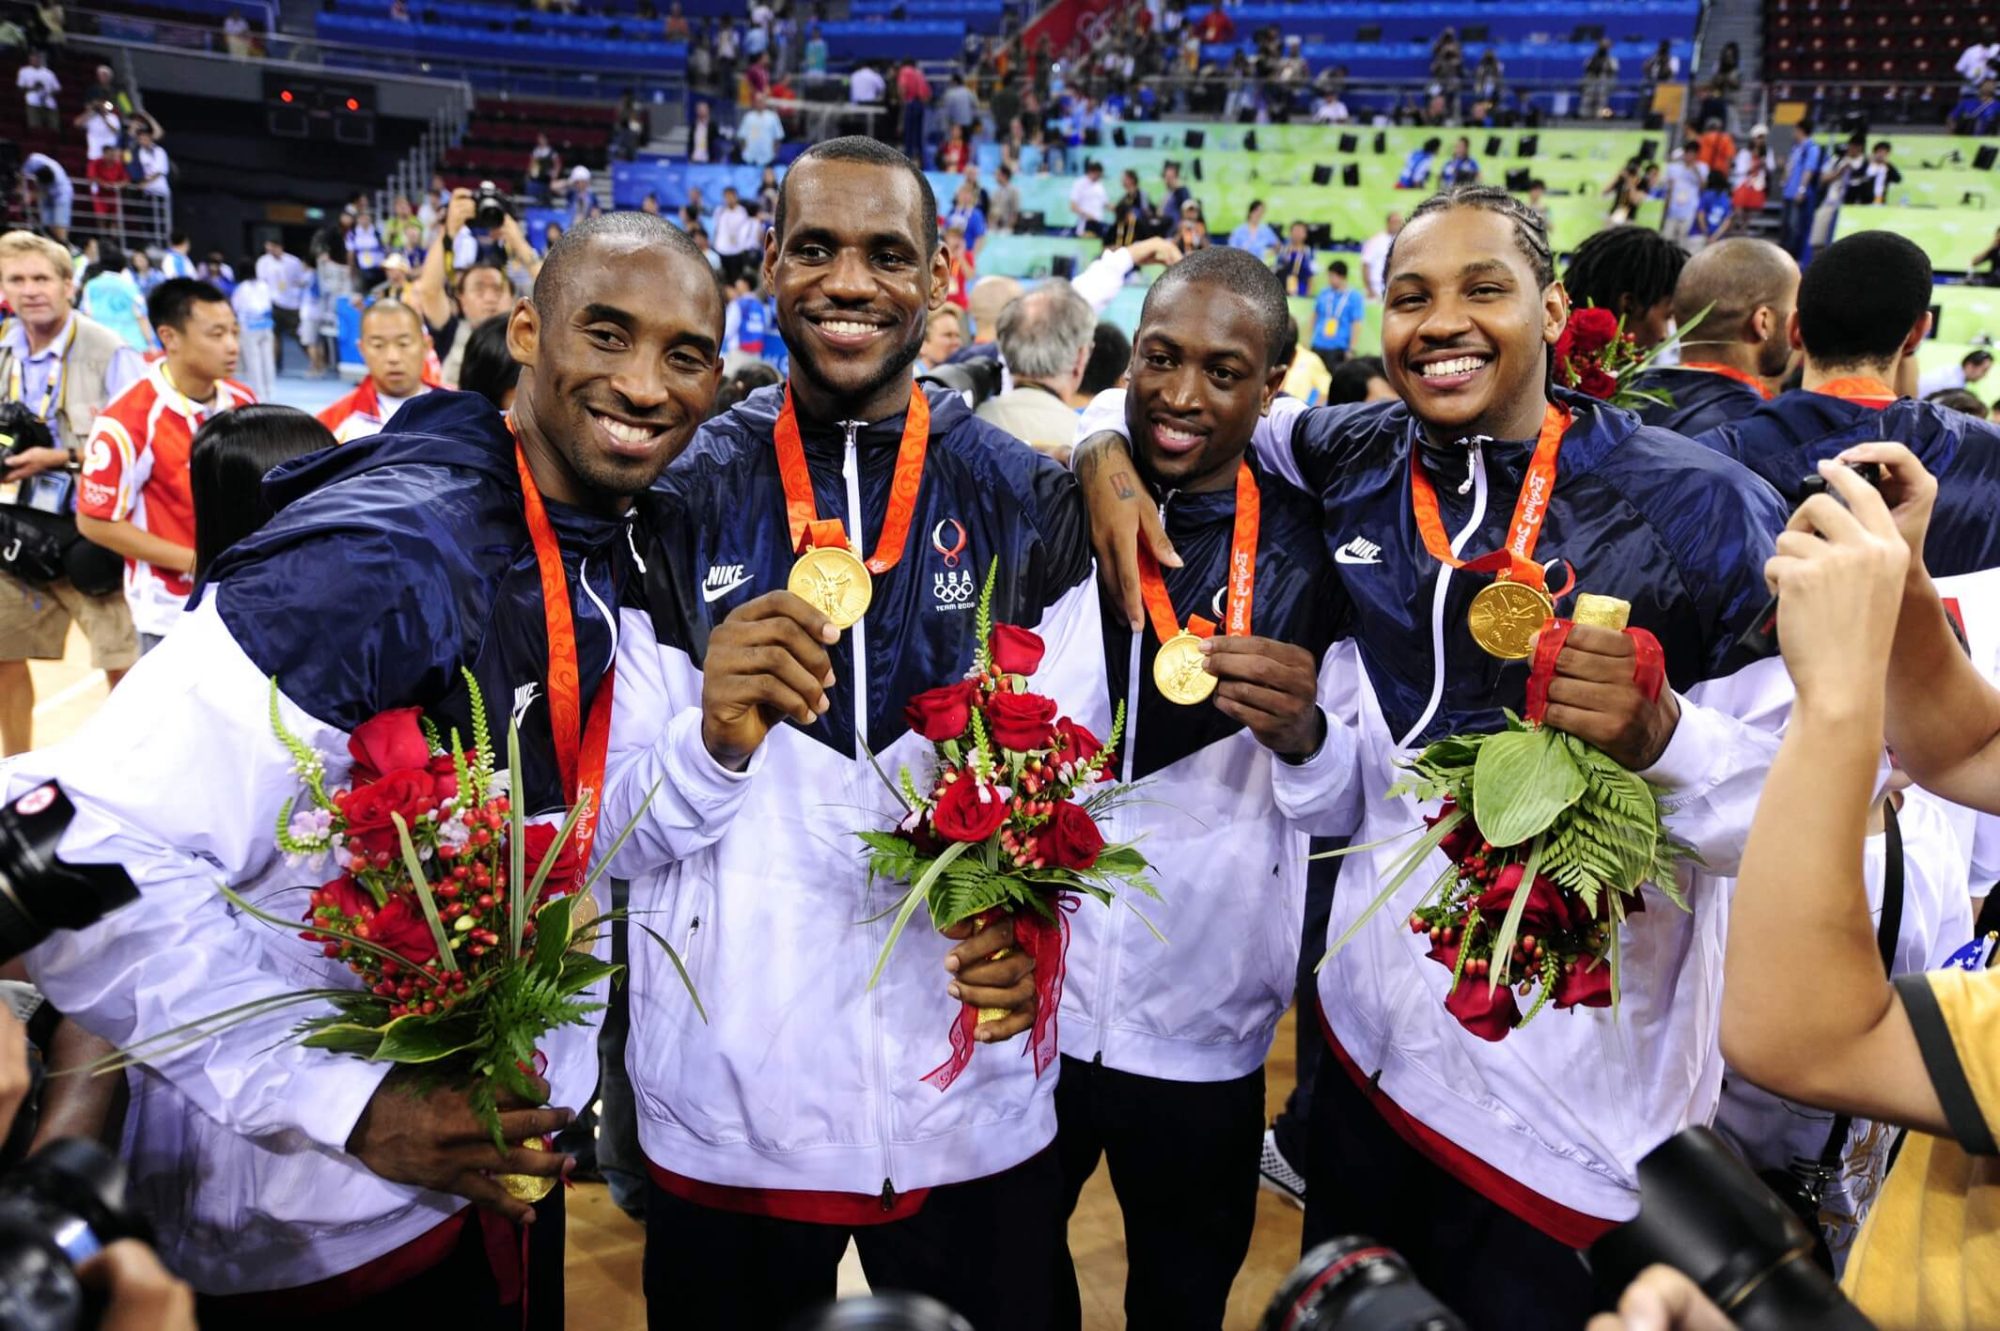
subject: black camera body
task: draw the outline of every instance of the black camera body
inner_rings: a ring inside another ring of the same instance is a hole
[[[475,204],[474,225],[483,230],[493,230],[501,228],[513,213],[512,199],[491,180],[481,181],[474,194]]]
[[[37,785],[0,810],[0,962],[10,960],[45,940],[54,929],[78,930],[98,921],[105,913],[138,899],[137,889],[122,868],[114,865],[73,865],[57,859],[56,849],[76,810],[54,781]]]
[[[0,456],[12,457],[30,449],[55,447],[55,440],[48,424],[34,413],[25,403],[18,400],[0,401]]]
[[[100,1145],[80,1138],[54,1141],[0,1180],[0,1331],[75,1331],[97,1325],[104,1309],[78,1279],[76,1268],[114,1241],[128,1238],[149,1239],[144,1223],[126,1209],[126,1175],[122,1164]]]

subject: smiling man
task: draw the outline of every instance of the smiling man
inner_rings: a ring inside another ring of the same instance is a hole
[[[1109,812],[1107,836],[1144,845],[1163,899],[1142,909],[1175,946],[1164,947],[1131,911],[1087,911],[1073,918],[1072,969],[1064,988],[1058,1146],[1070,1211],[1101,1158],[1108,1162],[1124,1217],[1128,1272],[1123,1308],[1130,1327],[1220,1327],[1253,1229],[1264,1118],[1264,1060],[1294,987],[1310,834],[1345,834],[1360,815],[1352,725],[1330,722],[1316,699],[1323,658],[1346,626],[1347,603],[1318,534],[1317,503],[1246,454],[1254,429],[1282,383],[1290,320],[1280,279],[1248,251],[1217,246],[1188,255],[1150,287],[1136,334],[1125,411],[1138,474],[1184,557],[1181,568],[1145,571],[1148,625],[1135,631],[1112,596],[1101,598],[1109,696],[1126,706],[1129,728],[1116,776],[1144,784],[1144,798]],[[1082,1326],[1074,1269],[1066,1263],[1060,1329]]]
[[[394,301],[378,301],[363,312],[359,343],[368,374],[361,385],[319,412],[319,420],[332,431],[340,444],[378,432],[405,402],[429,390],[423,374],[427,346],[422,317],[413,307]]]
[[[1005,919],[956,947],[928,929],[909,928],[871,991],[895,885],[870,883],[856,832],[894,827],[905,811],[878,771],[927,770],[931,745],[909,730],[904,707],[914,694],[961,680],[972,661],[978,589],[997,564],[993,619],[1040,632],[1048,648],[1032,683],[1100,736],[1108,729],[1098,617],[1082,509],[1068,473],[970,414],[955,394],[920,395],[910,376],[929,312],[944,305],[949,278],[928,183],[903,156],[870,139],[842,138],[810,148],[785,175],[763,259],[791,374],[710,423],[641,506],[648,615],[629,614],[620,654],[616,735],[605,816],[616,822],[661,786],[614,865],[653,926],[680,946],[709,1016],[703,1021],[665,957],[635,947],[629,1060],[650,1176],[645,1284],[653,1327],[778,1327],[835,1293],[837,1266],[851,1236],[874,1286],[927,1292],[956,1306],[984,1331],[1047,1331],[1060,1237],[1060,1180],[1053,1155],[1055,1073],[1013,1048],[979,1048],[1029,1027],[1035,986],[1027,956],[984,960],[1013,941]],[[977,1029],[971,1060],[943,1094],[925,1076],[949,1061],[960,1000],[1010,1011]],[[849,597],[812,606],[783,589],[806,556],[847,566]],[[697,853],[702,811],[728,806],[734,821]]]
[[[1460,1025],[1444,1007],[1451,975],[1401,923],[1415,892],[1374,916],[1319,974],[1320,1012],[1341,1071],[1324,1067],[1314,1090],[1306,1242],[1363,1231],[1394,1247],[1474,1327],[1578,1325],[1597,1299],[1575,1251],[1636,1211],[1636,1161],[1672,1131],[1713,1114],[1721,1078],[1716,1029],[1726,874],[1734,867],[1789,693],[1780,662],[1740,665],[1732,645],[1765,604],[1762,564],[1785,517],[1772,494],[1738,466],[1591,398],[1548,389],[1547,357],[1569,314],[1539,219],[1504,191],[1477,187],[1430,199],[1412,213],[1388,256],[1383,361],[1401,402],[1313,409],[1281,400],[1255,436],[1258,462],[1320,498],[1326,542],[1354,612],[1354,657],[1338,656],[1327,688],[1351,700],[1338,718],[1358,725],[1365,815],[1355,842],[1391,841],[1346,862],[1327,937],[1338,938],[1357,920],[1425,808],[1407,796],[1383,800],[1411,749],[1452,734],[1495,731],[1524,706],[1527,664],[1468,613],[1496,578],[1461,566],[1492,551],[1508,579],[1560,602],[1572,588],[1629,600],[1634,624],[1657,635],[1671,687],[1650,700],[1637,684],[1632,640],[1606,629],[1577,627],[1556,662],[1547,722],[1594,743],[1666,792],[1670,828],[1705,857],[1706,872],[1682,871],[1691,916],[1648,887],[1649,909],[1622,926],[1622,1007],[1554,1012],[1492,1044]],[[1178,561],[1119,439],[1098,435],[1077,452],[1101,558],[1135,627],[1143,615],[1138,559],[1141,531],[1163,565]],[[1093,406],[1087,425],[1123,426],[1123,413]],[[1412,881],[1428,884],[1445,865],[1439,854]]]
[[[282,805],[300,790],[291,757],[273,735],[272,712],[327,759],[329,783],[345,779],[347,736],[387,709],[421,707],[443,731],[471,732],[468,670],[491,710],[518,720],[528,815],[551,820],[602,783],[603,750],[578,741],[576,718],[605,714],[617,627],[610,614],[630,579],[629,509],[707,413],[720,377],[721,299],[699,253],[667,223],[623,212],[576,227],[552,250],[533,297],[514,308],[508,343],[522,367],[512,430],[482,397],[427,393],[381,433],[279,469],[267,483],[277,517],[210,568],[185,619],[70,742],[22,758],[13,783],[57,776],[80,810],[61,848],[70,861],[124,863],[142,897],[93,930],[59,934],[26,957],[34,982],[80,1024],[124,1046],[251,1000],[349,980],[303,946],[226,909],[218,877],[281,915],[297,915],[319,874],[287,864],[272,839]],[[532,1210],[506,1193],[489,1172],[560,1174],[569,1163],[554,1152],[494,1149],[458,1088],[281,1041],[301,1012],[289,1009],[156,1059],[134,1077],[130,1159],[135,1199],[159,1228],[163,1256],[202,1293],[204,1327],[258,1327],[334,1316],[401,1326],[412,1316],[495,1330],[562,1326],[562,1190]],[[551,1108],[508,1105],[502,1124],[511,1143],[557,1131],[595,1085],[594,1032],[576,1026],[544,1039]],[[526,1250],[533,1296],[524,1315],[520,1275],[488,1264],[525,1251],[511,1227],[485,1238],[467,1197],[511,1221],[534,1220]]]

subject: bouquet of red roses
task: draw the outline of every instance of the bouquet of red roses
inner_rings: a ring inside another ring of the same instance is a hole
[[[1554,372],[1556,383],[1635,412],[1648,405],[1672,405],[1672,395],[1661,389],[1639,387],[1635,382],[1638,376],[1652,365],[1670,343],[1664,341],[1641,352],[1634,337],[1625,331],[1623,317],[1601,308],[1589,306],[1572,311],[1554,350]],[[1676,334],[1682,338],[1701,323],[1709,311],[1705,309]]]
[[[473,730],[470,750],[453,730],[447,746],[418,708],[391,709],[359,725],[349,737],[349,785],[329,790],[323,757],[287,730],[280,719],[277,682],[271,684],[271,723],[306,788],[307,808],[288,798],[279,814],[275,840],[292,865],[331,865],[338,873],[311,893],[300,937],[355,976],[355,985],[298,991],[189,1024],[115,1056],[118,1066],[283,1007],[323,1002],[333,1011],[302,1020],[293,1033],[300,1043],[379,1061],[427,1066],[472,1077],[471,1102],[503,1150],[496,1102],[501,1091],[533,1101],[538,1041],[550,1030],[581,1022],[604,1005],[582,998],[585,990],[621,970],[590,951],[611,916],[599,916],[572,837],[587,806],[580,802],[557,828],[523,819],[518,731],[509,727],[506,771],[497,771],[480,689],[466,671]],[[268,913],[225,886],[223,895],[247,914],[274,927],[296,928],[296,922]]]
[[[1016,940],[1035,960],[1039,1006],[1029,1044],[1039,1074],[1053,1058],[1067,933],[1066,914],[1084,893],[1109,904],[1120,887],[1156,898],[1143,855],[1130,843],[1106,844],[1095,818],[1122,798],[1107,776],[1124,724],[1121,704],[1107,743],[1059,711],[1056,701],[1028,690],[1025,679],[1038,668],[1045,650],[1041,637],[1020,627],[990,622],[997,563],[990,567],[977,607],[975,660],[966,679],[911,697],[905,711],[912,730],[935,745],[933,771],[920,785],[905,766],[895,787],[907,813],[893,831],[859,833],[870,849],[870,877],[910,884],[897,904],[876,917],[895,919],[869,982],[872,989],[907,923],[922,905],[939,929],[1004,912],[1015,916]],[[966,1005],[951,1032],[952,1058],[924,1078],[943,1091],[968,1064],[977,1022],[997,1016]]]

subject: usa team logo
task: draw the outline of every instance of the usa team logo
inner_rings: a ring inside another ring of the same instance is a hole
[[[939,610],[960,610],[972,607],[977,594],[977,587],[971,568],[960,567],[968,544],[968,533],[962,522],[954,518],[946,518],[934,526],[931,536],[933,548],[942,558],[944,569],[933,574],[934,596]]]

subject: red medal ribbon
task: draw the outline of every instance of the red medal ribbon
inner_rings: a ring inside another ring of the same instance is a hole
[[[1429,553],[1449,567],[1472,572],[1498,571],[1501,579],[1519,582],[1545,592],[1545,571],[1531,559],[1553,494],[1560,443],[1572,419],[1568,411],[1551,402],[1547,407],[1527,476],[1518,497],[1505,547],[1468,561],[1455,557],[1441,519],[1436,490],[1424,470],[1417,449],[1411,451],[1412,508],[1415,520]]]
[[[1228,579],[1228,606],[1225,636],[1250,636],[1261,513],[1261,494],[1254,475],[1247,463],[1241,463],[1235,481],[1236,498]],[[1159,566],[1143,542],[1137,551],[1142,594],[1157,638],[1162,644],[1182,630]],[[1186,631],[1200,639],[1210,638],[1218,625],[1196,614],[1187,621]]]
[[[1880,409],[1893,404],[1899,396],[1891,386],[1871,377],[1855,376],[1828,380],[1809,391],[1831,396],[1860,405]]]
[[[566,803],[585,807],[573,829],[571,839],[582,875],[588,873],[589,857],[597,827],[607,757],[614,679],[613,671],[607,670],[585,722],[582,718],[580,672],[570,586],[557,537],[515,431],[517,468],[522,486],[525,515],[535,553],[542,589],[548,645],[547,696],[555,753]]]
[[[1541,630],[1532,659],[1523,715],[1528,722],[1540,724],[1548,707],[1548,693],[1556,661],[1574,625],[1570,620],[1552,619]],[[1656,637],[1644,628],[1628,628],[1622,631],[1635,645],[1634,679],[1649,703],[1656,701],[1665,684],[1665,667],[1663,650]]]
[[[1758,377],[1732,366],[1715,362],[1682,362],[1679,368],[1717,374],[1741,384],[1753,390],[1764,400],[1770,400],[1774,395]]]
[[[796,555],[814,548],[835,547],[859,550],[840,520],[821,520],[818,515],[789,383],[773,435],[785,497],[793,551]],[[893,567],[901,558],[915,510],[928,443],[930,414],[924,394],[913,387],[895,465],[887,510],[873,553],[863,561],[871,574],[879,575]],[[858,533],[862,515],[849,515]]]
[[[1032,1056],[1037,1077],[1055,1060],[1059,1050],[1057,1019],[1062,998],[1066,951],[1070,936],[1068,917],[1081,903],[1070,893],[1055,893],[1048,899],[1055,916],[1049,920],[1032,909],[1014,913],[1015,945],[1033,959],[1038,1009],[1024,1051]],[[951,1056],[921,1079],[941,1092],[949,1088],[969,1064],[975,1045],[973,1035],[979,1020],[977,1007],[965,1002],[950,1030]],[[982,928],[993,918],[988,913],[975,918],[975,927]]]

